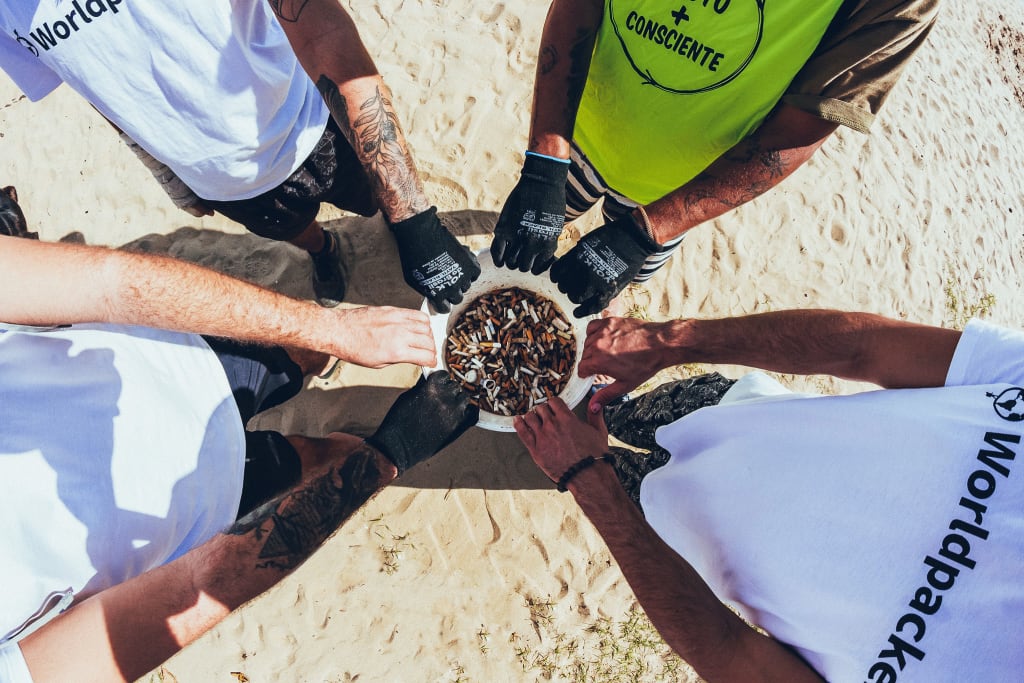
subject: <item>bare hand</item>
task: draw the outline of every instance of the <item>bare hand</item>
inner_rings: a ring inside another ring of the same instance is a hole
[[[608,433],[601,414],[588,414],[589,424],[576,417],[560,398],[555,398],[537,407],[525,415],[514,419],[515,430],[535,462],[550,479],[557,482],[568,468],[589,455],[596,457],[608,451]]]
[[[335,348],[332,352],[337,358],[370,368],[379,368],[390,364],[406,362],[428,367],[436,364],[436,348],[427,315],[421,311],[387,306],[367,306],[353,309],[334,309],[329,312],[339,317],[339,330],[333,341]]]
[[[616,381],[595,393],[588,404],[590,412],[599,413],[605,405],[626,394],[650,378],[665,366],[662,360],[666,342],[664,333],[672,323],[653,323],[624,318],[610,317],[591,321],[587,326],[587,336],[578,371],[579,376],[601,374],[613,377]]]

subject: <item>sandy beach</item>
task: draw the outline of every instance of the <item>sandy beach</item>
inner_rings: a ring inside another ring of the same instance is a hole
[[[409,472],[367,505],[286,581],[247,605],[143,681],[310,682],[696,681],[697,677],[661,645],[604,544],[567,495],[558,494],[513,435],[474,429],[431,461]],[[1016,328],[1024,322],[1024,44],[1023,0],[945,0],[935,29],[899,82],[869,136],[840,129],[811,161],[774,191],[690,233],[680,251],[652,281],[625,293],[630,314],[646,318],[715,317],[802,307],[860,310],[926,323],[960,327],[973,314]],[[500,207],[517,178],[528,129],[536,53],[547,2],[494,4],[455,0],[383,0],[350,9],[390,88],[429,195],[458,236],[473,249],[486,248]],[[0,186],[15,185],[32,226],[44,240],[72,239],[166,253],[228,272],[294,296],[310,299],[308,261],[300,250],[256,237],[222,217],[195,219],[177,209],[101,117],[65,86],[35,105],[0,75]],[[313,435],[341,430],[367,435],[399,392],[413,383],[420,369],[405,365],[374,371],[346,365],[280,408],[258,418],[257,426]],[[393,241],[380,217],[367,219],[325,209],[319,218],[342,233],[352,278],[346,305],[387,304],[419,308],[420,300],[401,280]],[[822,377],[785,378],[795,389],[852,392],[863,387]],[[687,367],[664,372],[656,381],[710,369]],[[572,227],[585,232],[597,222],[587,215]],[[737,377],[742,368],[714,368]]]

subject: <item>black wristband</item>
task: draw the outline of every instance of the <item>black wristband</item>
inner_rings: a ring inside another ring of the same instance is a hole
[[[614,463],[614,456],[610,453],[606,453],[598,457],[588,456],[569,467],[559,479],[556,484],[558,491],[563,492],[567,491],[567,485],[578,473],[596,463],[602,461],[610,464]]]

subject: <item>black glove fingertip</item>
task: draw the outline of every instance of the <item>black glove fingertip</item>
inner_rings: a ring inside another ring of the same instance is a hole
[[[532,274],[539,275],[550,267],[554,259],[552,258],[548,258],[544,259],[536,259],[531,270]]]
[[[432,300],[431,304],[435,311],[439,313],[447,313],[450,311],[450,307],[446,301],[442,299]]]
[[[501,238],[495,237],[490,246],[490,252],[493,262],[496,266],[501,267],[504,265],[504,257],[508,242]]]
[[[573,316],[578,319],[581,319],[593,314],[592,305],[588,304],[583,304],[574,309]]]
[[[564,256],[563,258],[555,260],[551,266],[549,273],[549,279],[556,284],[560,280],[565,268]]]
[[[504,266],[509,269],[517,269],[521,251],[521,250],[519,245],[511,244],[506,252],[504,262]]]

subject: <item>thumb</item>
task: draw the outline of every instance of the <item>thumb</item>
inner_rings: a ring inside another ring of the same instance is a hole
[[[599,409],[595,411],[593,409],[593,403],[590,407],[586,414],[588,424],[601,432],[606,438],[608,434],[608,430],[604,418],[603,410],[599,407]]]
[[[626,383],[618,380],[605,387],[597,391],[590,399],[588,406],[588,415],[595,413],[600,414],[605,406],[611,403],[617,399],[627,394],[632,387]]]

